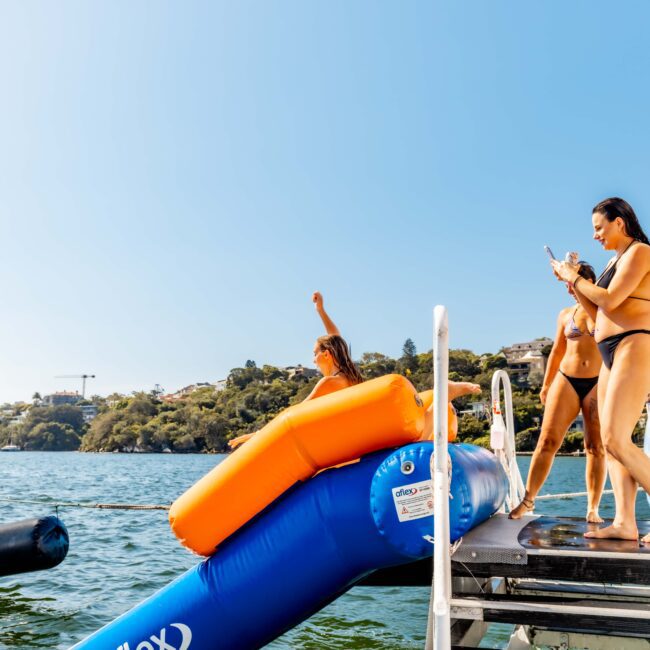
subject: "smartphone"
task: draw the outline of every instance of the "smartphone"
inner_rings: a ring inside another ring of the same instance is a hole
[[[549,246],[545,245],[544,248],[544,249],[549,256],[551,260],[557,261],[552,251]]]

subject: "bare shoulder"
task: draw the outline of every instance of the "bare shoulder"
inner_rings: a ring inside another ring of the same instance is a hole
[[[320,379],[314,389],[314,396],[320,396],[341,390],[349,386],[350,384],[348,380],[343,376],[328,376]]]
[[[562,321],[574,311],[576,307],[575,305],[571,305],[564,308],[559,312],[558,317],[558,321]]]
[[[319,383],[329,387],[333,390],[339,390],[348,387],[350,384],[349,380],[343,375],[337,375],[335,376],[330,376],[322,378]]]
[[[650,245],[646,244],[642,242],[640,242],[635,245],[631,247],[630,252],[629,258],[629,263],[635,263],[644,262],[650,265]]]

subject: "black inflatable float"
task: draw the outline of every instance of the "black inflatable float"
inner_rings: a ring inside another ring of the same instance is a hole
[[[0,576],[4,576],[51,568],[61,563],[66,556],[69,545],[69,536],[64,524],[55,516],[41,517],[0,525]]]

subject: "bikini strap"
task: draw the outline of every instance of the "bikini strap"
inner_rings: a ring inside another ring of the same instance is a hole
[[[608,264],[608,265],[601,274],[596,281],[596,287],[601,279],[610,271],[616,268],[618,262],[621,258],[633,244],[638,241],[634,238],[623,251],[620,255],[615,257],[613,263]]]
[[[575,319],[575,316],[580,306],[578,303],[570,319],[565,327],[565,334],[567,329],[567,328],[572,332],[579,332],[581,335],[582,333],[577,326]]]
[[[638,242],[637,241],[636,239],[633,239],[630,243],[617,259],[620,259],[634,243]]]
[[[585,311],[586,315],[585,324],[586,328],[586,332],[589,336],[593,337],[595,333],[595,322],[594,325],[594,329],[590,331],[589,328],[589,316],[586,312],[586,309]],[[574,324],[575,322],[575,315],[577,311],[581,306],[579,303],[578,305],[575,312],[574,313]]]
[[[598,286],[600,282],[605,276],[605,275],[613,269],[615,269],[618,258],[614,258],[614,261],[609,263],[597,279],[595,284]]]

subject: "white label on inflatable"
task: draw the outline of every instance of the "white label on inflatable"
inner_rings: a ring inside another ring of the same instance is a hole
[[[134,650],[156,650],[155,645],[158,650],[188,650],[192,640],[192,632],[188,625],[180,623],[171,623],[170,627],[176,628],[182,635],[180,647],[174,646],[167,642],[167,628],[162,628],[158,637],[154,633],[149,637],[151,642],[147,641],[141,641]],[[125,642],[116,649],[118,650],[131,650],[129,643]]]
[[[433,515],[434,507],[433,484],[431,480],[427,480],[421,482],[397,487],[392,489],[393,498],[398,518],[400,522],[406,522]]]

